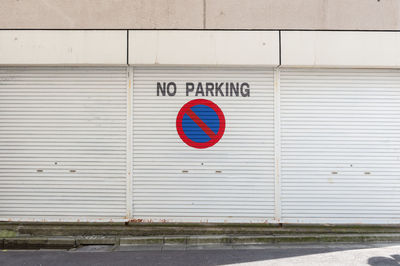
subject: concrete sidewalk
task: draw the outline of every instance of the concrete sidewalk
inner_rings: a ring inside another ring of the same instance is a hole
[[[260,236],[224,235],[212,236],[214,235],[190,236],[145,236],[141,237],[125,236],[57,236],[47,237],[43,236],[39,237],[25,236],[4,238],[0,240],[0,249],[38,249],[42,248],[55,249],[74,248],[87,245],[111,245],[115,246],[138,245],[157,245],[161,246],[174,245],[189,246],[212,245],[257,245],[268,244],[291,243],[355,243],[378,242],[391,242],[400,241],[400,234],[306,234],[308,235],[301,234],[297,235],[278,235]]]
[[[400,241],[400,226],[396,225],[389,226],[367,225],[294,225],[286,224],[282,225],[270,224],[148,224],[141,223],[137,224],[117,224],[111,223],[107,224],[79,223],[28,223],[4,222],[0,225],[0,249],[14,249],[27,248],[31,249],[42,248],[73,248],[88,245],[110,245],[114,246],[135,245],[182,245],[186,246],[215,244],[220,245],[241,245],[287,243],[328,243],[337,242],[344,243],[387,242]]]

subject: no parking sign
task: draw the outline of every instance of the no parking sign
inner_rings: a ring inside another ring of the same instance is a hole
[[[216,144],[223,136],[225,129],[225,118],[223,113],[219,106],[209,100],[203,99],[196,99],[188,102],[180,109],[176,121],[176,128],[181,139],[188,145],[195,148],[200,149],[208,148]]]

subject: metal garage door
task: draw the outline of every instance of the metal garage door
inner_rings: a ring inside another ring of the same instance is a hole
[[[283,221],[334,222],[356,222],[381,223],[400,222],[400,70],[346,70],[286,69],[281,71],[281,121],[282,143],[282,213]]]
[[[126,93],[127,72],[126,67],[12,67],[0,69],[0,219],[35,219],[58,220],[122,217],[126,215]]]
[[[162,67],[158,68],[135,68],[133,78],[133,212],[135,219],[159,221],[264,221],[273,217],[274,209],[273,102],[273,71],[269,69],[239,68],[183,68]],[[176,122],[178,113],[183,105],[191,100],[200,98],[210,100],[220,107],[225,116],[226,122],[225,132],[221,140],[211,148],[199,149],[189,146],[182,141],[177,133]],[[186,95],[186,82],[193,83],[196,89],[199,82],[205,87],[207,83],[222,83],[231,82],[235,85],[245,82],[249,84],[250,95],[229,96],[225,95],[195,95],[194,91]],[[161,84],[176,83],[176,95],[172,86],[169,94],[157,96],[157,82]]]

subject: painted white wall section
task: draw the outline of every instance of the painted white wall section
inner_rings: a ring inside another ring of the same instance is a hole
[[[48,30],[29,31],[27,30],[16,31],[10,30],[0,31],[0,65],[15,65],[22,64],[26,65],[55,64],[61,65],[88,64],[126,64],[127,42],[127,36],[126,31],[86,31],[82,30],[74,31],[56,30],[58,31]]]
[[[137,65],[194,65],[227,66],[232,65],[279,66],[279,31],[173,31],[169,30],[165,31],[156,30],[140,31],[135,30],[129,31],[129,43],[126,30],[113,31],[109,30],[78,30],[74,31],[62,30],[5,30],[0,32],[0,65],[122,65],[127,63],[127,53],[129,52],[128,64]],[[400,32],[361,32],[307,31],[281,31],[281,52],[282,66],[319,67],[396,68],[400,67]]]
[[[178,65],[190,64],[197,65],[260,65],[277,66],[279,63],[279,35],[278,31],[130,31],[129,36],[129,64],[144,64],[155,65],[153,64]]]
[[[281,52],[282,66],[299,66],[322,67],[395,67],[400,67],[400,32],[358,32],[304,31],[283,31],[281,34]]]

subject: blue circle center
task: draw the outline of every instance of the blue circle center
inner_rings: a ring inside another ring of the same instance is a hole
[[[198,124],[191,119],[188,114],[184,114],[182,121],[182,127],[185,135],[193,141],[199,143],[204,143],[210,141],[211,139]],[[220,123],[218,115],[212,108],[205,105],[200,104],[194,106],[190,108],[216,135],[219,131]]]

